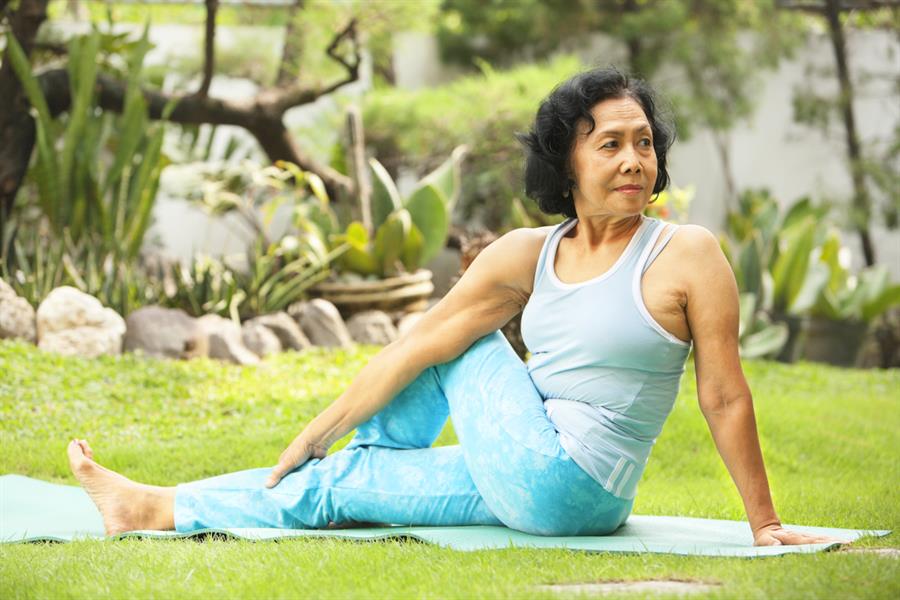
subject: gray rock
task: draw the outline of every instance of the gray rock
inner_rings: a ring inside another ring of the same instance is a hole
[[[9,338],[19,338],[32,343],[36,342],[36,317],[34,308],[23,298],[19,297],[11,287],[0,278],[0,339]]]
[[[353,341],[337,308],[332,303],[320,298],[305,302],[295,303],[288,308],[288,314],[293,317],[313,345],[319,346],[348,348],[353,346]]]
[[[259,357],[243,345],[241,328],[232,321],[217,315],[211,314],[200,317],[197,321],[203,329],[209,340],[209,357],[224,360],[243,365],[258,364]]]
[[[192,317],[182,310],[165,308],[158,306],[147,306],[130,313],[126,319],[126,331],[124,342],[124,351],[140,351],[149,356],[179,359],[189,359],[208,355],[208,339],[202,326]]]
[[[282,348],[287,349],[300,351],[310,347],[311,343],[296,322],[285,312],[279,312],[252,318],[246,323],[257,323],[264,326],[270,330],[277,336]]]
[[[415,325],[422,317],[426,313],[422,312],[411,312],[402,317],[397,324],[398,336],[401,337],[405,336]]]
[[[370,310],[357,313],[350,317],[347,322],[347,328],[353,340],[359,343],[381,345],[389,344],[397,339],[398,333],[389,315],[384,312],[376,310]]]
[[[243,324],[241,331],[243,344],[252,352],[260,357],[264,357],[268,355],[281,352],[282,346],[278,338],[272,330],[257,322],[248,321]]]
[[[36,315],[38,345],[40,349],[67,355],[87,357],[94,357],[102,355],[117,355],[121,353],[123,338],[126,330],[125,321],[112,309],[103,307],[99,300],[72,287],[65,286],[52,290],[39,306]]]

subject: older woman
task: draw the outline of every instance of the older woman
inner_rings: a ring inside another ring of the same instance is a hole
[[[658,113],[650,87],[613,69],[597,69],[579,74],[557,87],[539,108],[532,131],[519,139],[527,146],[526,191],[545,212],[569,217],[558,226],[513,230],[484,249],[455,286],[408,334],[383,349],[364,367],[345,391],[292,441],[273,468],[250,469],[166,488],[137,483],[95,464],[86,440],[72,440],[68,449],[71,469],[100,509],[108,534],[135,529],[194,529],[206,527],[323,527],[364,522],[422,525],[502,525],[540,535],[600,535],[614,532],[627,518],[652,447],[672,406],[692,343],[695,350],[699,403],[720,453],[742,497],[756,545],[812,543],[826,539],[784,530],[773,506],[757,436],[752,401],[738,355],[738,295],[733,274],[713,234],[698,225],[677,226],[642,215],[647,206],[668,184],[666,158],[674,133]],[[531,359],[523,365],[498,329],[519,313]],[[458,446],[430,447],[450,415],[460,442]],[[354,428],[358,431],[347,447],[328,456],[327,448]]]

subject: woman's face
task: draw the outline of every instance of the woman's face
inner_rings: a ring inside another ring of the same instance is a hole
[[[577,215],[582,218],[593,216],[633,216],[641,213],[649,202],[657,176],[657,162],[650,125],[641,106],[630,97],[600,101],[591,110],[595,123],[594,129],[588,135],[589,123],[580,121],[570,161],[577,187],[572,190]]]

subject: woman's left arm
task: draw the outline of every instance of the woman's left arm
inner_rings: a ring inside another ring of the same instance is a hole
[[[741,366],[738,341],[739,311],[738,291],[733,272],[714,235],[701,226],[682,226],[680,246],[685,255],[683,264],[690,265],[686,281],[686,314],[693,341],[699,404],[718,450],[741,496],[756,545],[803,544],[840,540],[818,536],[810,536],[783,529],[773,504],[758,437],[751,393]]]

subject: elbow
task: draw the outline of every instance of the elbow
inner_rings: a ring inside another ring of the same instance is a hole
[[[416,324],[413,328],[387,346],[397,360],[404,364],[420,371],[435,365],[452,360],[450,349],[446,344],[437,343],[435,334]]]
[[[752,411],[752,397],[750,392],[738,394],[717,394],[713,396],[700,396],[700,407],[703,414],[707,419],[731,413],[736,410],[744,410],[748,409]]]

